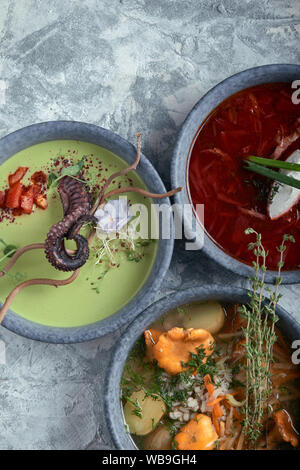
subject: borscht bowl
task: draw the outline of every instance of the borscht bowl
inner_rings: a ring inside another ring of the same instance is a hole
[[[189,237],[204,238],[203,251],[226,268],[246,277],[251,275],[252,257],[247,245],[253,241],[244,231],[251,227],[262,236],[263,245],[268,253],[266,282],[274,282],[280,256],[278,248],[284,235],[290,235],[294,241],[287,247],[283,257],[282,282],[288,284],[300,282],[300,193],[299,189],[300,137],[300,108],[299,91],[300,65],[275,64],[252,68],[236,74],[217,85],[199,100],[182,125],[173,154],[171,175],[173,185],[182,185],[185,189],[174,197],[178,204],[191,204],[192,212],[184,211],[185,230]],[[204,204],[204,218],[199,220],[195,209],[200,204]],[[280,182],[282,178],[288,177],[288,184]],[[287,162],[288,169],[283,169],[282,164]],[[290,187],[291,180],[296,183],[296,187]],[[253,158],[256,163],[250,163]]]
[[[243,346],[243,320],[236,305],[249,304],[249,290],[218,285],[204,285],[174,293],[161,299],[146,309],[128,328],[122,336],[114,352],[106,375],[105,408],[106,418],[114,444],[118,449],[127,450],[139,449],[160,451],[173,449],[181,450],[246,449],[243,434],[239,432],[243,418],[245,402],[242,397],[245,382],[242,350]],[[274,345],[274,365],[272,369],[272,383],[275,388],[279,388],[279,405],[274,406],[275,419],[290,415],[297,430],[299,426],[299,392],[297,388],[300,374],[299,367],[291,360],[294,349],[293,342],[300,338],[300,324],[281,307],[277,304],[276,313],[279,318],[276,328],[277,339]],[[197,349],[187,361],[186,346],[195,342],[198,337],[203,345],[207,338],[213,338],[215,352],[203,358],[204,347]],[[296,432],[291,430],[289,442],[280,442],[280,448],[298,448],[298,437]],[[274,424],[270,417],[268,430],[271,439]],[[296,401],[292,405],[284,401],[290,398]],[[272,402],[277,400],[277,396],[267,398]],[[263,447],[260,436],[258,448]]]
[[[155,199],[145,196],[145,192],[165,194],[164,185],[151,163],[131,144],[109,130],[87,123],[68,121],[38,123],[12,133],[0,139],[0,193],[4,198],[4,203],[0,205],[0,317],[4,311],[2,325],[15,333],[37,340],[56,343],[69,343],[85,341],[100,337],[118,329],[135,318],[150,302],[169,266],[173,250],[173,238],[171,229],[169,239],[162,239],[161,224],[154,216],[147,225],[156,224],[156,236],[146,239],[134,238],[134,222],[139,220],[129,211],[135,203],[147,206],[163,203],[170,207],[169,198]],[[93,204],[98,206],[97,196],[106,183],[108,191],[117,203],[129,190],[126,206],[117,213],[106,201],[112,199],[108,196],[104,202],[101,211],[96,210],[94,219],[90,217]],[[131,167],[140,154],[140,159],[134,172]],[[117,233],[114,237],[114,221],[118,223]],[[82,262],[81,266],[74,271],[74,265],[78,262]],[[85,227],[80,225],[82,220],[87,222]],[[124,237],[119,236],[124,226]],[[81,234],[75,234],[78,226]],[[77,254],[82,253],[83,262]],[[138,187],[143,193],[135,192]],[[22,253],[25,246],[29,250]]]

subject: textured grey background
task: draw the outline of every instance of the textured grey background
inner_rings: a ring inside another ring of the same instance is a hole
[[[47,120],[66,119],[87,121],[109,128],[135,143],[136,130],[143,131],[143,150],[168,184],[170,159],[178,129],[189,110],[202,94],[227,76],[252,66],[273,63],[299,63],[300,0],[26,0],[0,0],[0,136],[29,124]],[[103,413],[103,380],[113,347],[120,333],[85,344],[60,346],[44,344],[24,339],[0,328],[0,337],[6,344],[6,365],[0,365],[0,449],[111,449],[112,445],[106,429]],[[176,290],[204,282],[240,285],[246,285],[246,281],[222,269],[202,254],[186,253],[179,241],[170,270],[157,297]],[[285,295],[280,303],[300,319],[299,285],[282,288]]]

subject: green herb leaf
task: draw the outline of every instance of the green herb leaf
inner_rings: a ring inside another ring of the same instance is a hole
[[[84,161],[82,158],[80,161],[75,164],[74,165],[63,168],[61,172],[61,177],[68,176],[78,176],[79,172],[80,173],[84,166]]]
[[[15,252],[17,251],[17,247],[14,245],[6,245],[3,251],[4,254],[8,256],[6,257],[12,257]]]
[[[48,179],[48,188],[49,188],[54,184],[58,177],[55,173],[53,173],[53,172],[49,174]]]
[[[271,179],[298,189],[300,189],[300,180],[298,180],[292,177],[286,175],[282,173],[271,170],[265,167],[251,162],[247,162],[247,166],[245,166],[245,169],[267,177]]]
[[[1,242],[4,246],[3,251],[4,256],[1,257],[0,261],[1,263],[4,259],[12,257],[13,255],[17,250],[18,249],[16,245],[11,244],[7,244],[3,239],[0,239],[0,244]]]
[[[59,180],[66,176],[75,177],[79,175],[84,166],[84,159],[79,160],[76,164],[63,168],[59,177],[53,171],[48,177],[48,189],[52,186],[56,187],[58,184]]]
[[[292,162],[283,161],[260,157],[254,156],[249,156],[246,161],[254,162],[254,163],[265,166],[270,167],[285,169],[293,171],[300,171],[300,164]]]

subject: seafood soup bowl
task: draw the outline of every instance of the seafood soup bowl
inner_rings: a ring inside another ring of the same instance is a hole
[[[120,328],[131,321],[148,306],[152,298],[162,281],[170,264],[173,250],[173,222],[170,216],[170,239],[164,239],[161,235],[161,222],[159,222],[159,237],[154,261],[149,274],[144,283],[134,296],[121,308],[111,315],[93,323],[77,326],[65,327],[49,326],[27,319],[9,309],[3,320],[3,326],[16,333],[32,339],[54,343],[70,343],[86,341],[101,337]],[[96,145],[114,154],[129,165],[136,161],[136,148],[129,142],[109,130],[88,123],[69,121],[55,121],[35,124],[16,131],[0,139],[0,166],[17,153],[34,145],[54,141],[68,140]],[[160,177],[150,161],[142,154],[136,173],[151,193],[165,193],[166,189]],[[171,201],[167,198],[153,200],[158,205],[163,204],[169,206]],[[49,295],[55,295],[55,290],[51,288]],[[97,302],[97,294],[94,301]],[[22,162],[26,166],[26,161]]]
[[[249,69],[236,74],[222,81],[209,91],[198,101],[183,123],[177,139],[173,154],[171,170],[171,181],[174,186],[183,186],[183,191],[175,195],[175,202],[181,206],[191,204],[191,198],[189,180],[189,171],[192,152],[202,125],[215,109],[226,99],[247,88],[263,84],[280,83],[291,83],[300,79],[300,65],[286,64],[274,64],[261,66]],[[223,267],[245,277],[251,276],[252,266],[225,251],[208,233],[205,228],[205,199],[204,202],[204,231],[201,224],[197,222],[194,211],[184,211],[182,218],[189,238],[195,237],[203,247],[204,252],[211,258],[215,260]],[[291,269],[282,271],[282,282],[288,284],[300,282],[300,269]],[[276,270],[269,270],[266,274],[266,282],[273,283],[276,277]],[[248,243],[247,238],[244,245]],[[216,212],[215,217],[219,217]]]
[[[125,364],[132,348],[136,341],[150,325],[166,313],[171,310],[191,302],[215,300],[226,303],[247,303],[249,300],[249,291],[245,289],[234,287],[226,287],[219,285],[210,286],[208,285],[183,290],[167,296],[161,299],[146,309],[128,328],[123,334],[117,346],[114,351],[112,359],[107,371],[105,388],[105,409],[106,419],[113,442],[117,449],[128,450],[136,450],[137,448],[129,433],[126,431],[120,389],[121,380]],[[278,304],[276,312],[279,317],[278,326],[280,330],[285,336],[290,344],[295,340],[300,338],[300,324],[284,309]]]

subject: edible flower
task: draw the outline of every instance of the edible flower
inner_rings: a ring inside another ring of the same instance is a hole
[[[118,199],[114,199],[109,201],[101,208],[96,211],[94,215],[97,220],[97,236],[101,235],[101,232],[110,233],[114,232],[115,233],[119,232],[131,219],[132,217],[127,199],[126,197],[121,197]]]

